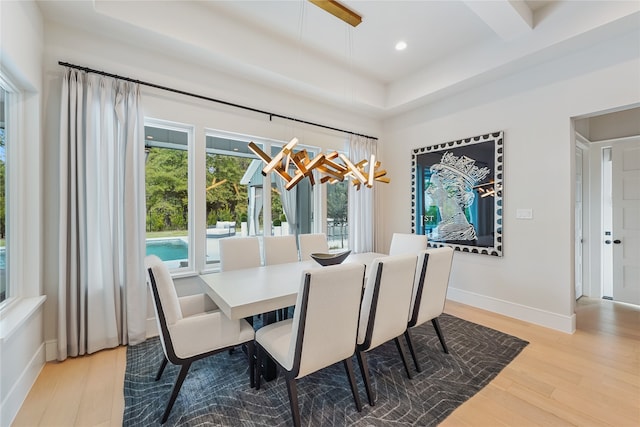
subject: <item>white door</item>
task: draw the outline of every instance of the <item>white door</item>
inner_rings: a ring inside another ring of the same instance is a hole
[[[575,212],[575,298],[578,299],[583,295],[583,268],[582,261],[583,255],[582,251],[583,229],[583,149],[576,147],[576,164]]]
[[[640,305],[640,137],[625,141],[615,142],[612,146],[612,178],[613,208],[613,300]]]

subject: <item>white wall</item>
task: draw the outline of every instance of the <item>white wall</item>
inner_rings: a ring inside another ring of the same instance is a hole
[[[640,41],[635,33],[626,36],[600,43],[586,50],[469,91],[385,122],[383,138],[386,166],[392,179],[392,185],[384,189],[383,233],[387,248],[392,232],[410,232],[410,162],[412,149],[502,130],[504,134],[504,168],[503,257],[455,253],[449,298],[570,333],[575,329],[573,274],[574,264],[574,141],[570,118],[640,102]],[[532,208],[533,220],[515,219],[517,208]]]
[[[43,28],[41,16],[37,7],[33,1],[15,2],[1,1],[0,6],[1,28],[0,43],[0,57],[3,72],[22,94],[20,105],[22,121],[18,126],[20,143],[14,149],[11,165],[18,168],[17,179],[10,182],[10,200],[9,213],[14,215],[10,217],[11,241],[18,244],[10,247],[12,258],[18,262],[10,264],[10,283],[16,285],[19,298],[3,310],[0,317],[0,425],[5,426],[10,424],[44,364],[45,354],[43,342],[42,281],[42,255],[41,226],[42,222],[41,189],[41,109]]]

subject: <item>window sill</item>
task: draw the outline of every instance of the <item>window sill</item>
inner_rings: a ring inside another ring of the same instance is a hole
[[[0,319],[0,343],[3,343],[10,339],[13,334],[31,317],[44,302],[46,300],[46,296],[39,296],[37,297],[21,298],[5,310],[4,310]]]
[[[179,279],[184,278],[197,276],[198,275],[195,271],[191,270],[189,271],[184,271],[171,273],[171,277],[174,279]]]

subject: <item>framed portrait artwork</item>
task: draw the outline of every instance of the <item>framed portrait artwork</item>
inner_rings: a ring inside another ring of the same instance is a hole
[[[416,234],[428,235],[429,246],[434,247],[448,245],[459,251],[496,256],[502,256],[502,202],[503,180],[503,132],[499,131],[480,136],[442,143],[412,150],[412,231]]]

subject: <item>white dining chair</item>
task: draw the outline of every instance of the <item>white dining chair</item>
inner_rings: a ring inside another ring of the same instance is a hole
[[[393,233],[389,251],[389,255],[413,254],[417,256],[418,252],[427,249],[428,240],[426,235],[422,235],[401,233]]]
[[[404,345],[399,338],[403,335],[407,327],[406,322],[410,307],[417,259],[417,255],[398,255],[378,258],[374,261],[368,275],[361,306],[356,353],[370,406],[375,405],[375,397],[372,389],[366,354],[384,343],[393,339],[401,357],[408,377],[412,378],[408,365]]]
[[[296,239],[294,235],[287,235],[285,236],[265,236],[263,240],[264,255],[265,265],[270,265],[299,262],[298,251],[296,243]],[[276,315],[281,321],[289,317],[290,307],[277,310]]]
[[[444,311],[454,251],[452,247],[441,247],[433,248],[420,252],[418,256],[411,307],[408,322],[407,329],[404,334],[417,371],[421,372],[410,333],[410,329],[421,325],[430,320],[436,332],[445,353],[449,352],[439,323],[438,318]]]
[[[310,255],[313,253],[328,253],[329,247],[326,234],[322,233],[313,233],[311,234],[301,234],[298,236],[299,244],[300,259],[304,261],[312,259]]]
[[[160,423],[166,422],[192,363],[198,360],[232,348],[237,345],[246,344],[248,349],[250,385],[254,387],[255,364],[254,359],[254,330],[250,324],[244,320],[232,320],[225,316],[220,310],[206,311],[207,305],[202,298],[178,298],[173,280],[166,265],[155,254],[144,258],[148,276],[148,283],[153,299],[160,338],[165,358],[156,376],[156,381],[159,380],[168,362],[181,366]]]
[[[304,273],[297,297],[296,310],[293,318],[268,325],[258,330],[256,334],[256,346],[259,362],[265,353],[283,369],[286,381],[293,421],[295,426],[300,426],[301,422],[298,401],[296,380],[336,363],[342,361],[346,370],[356,407],[359,412],[362,407],[353,370],[352,359],[356,344],[359,309],[365,268],[363,264],[352,263],[311,269]],[[256,389],[260,389],[260,372],[256,377]],[[256,364],[259,371],[261,363]]]
[[[229,271],[248,268],[252,268],[261,266],[261,261],[260,246],[258,237],[227,237],[219,240],[220,271]]]
[[[299,261],[295,235],[287,235],[285,236],[264,236],[263,241],[264,255],[265,265],[271,265],[295,262]]]

